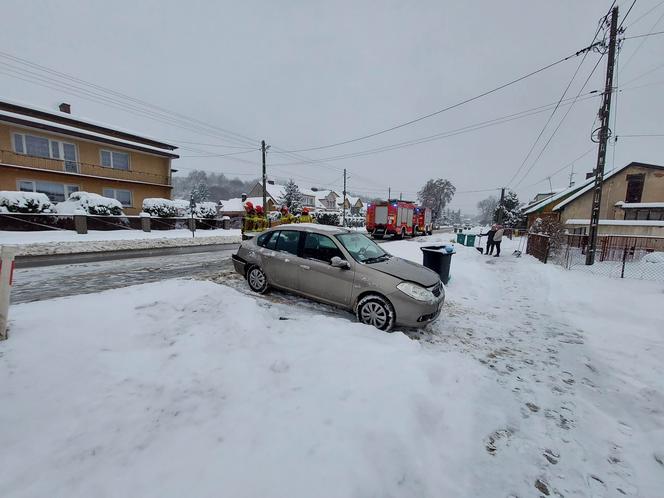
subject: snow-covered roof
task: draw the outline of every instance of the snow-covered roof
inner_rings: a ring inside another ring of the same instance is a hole
[[[317,190],[316,192],[315,190],[316,196],[316,197],[320,198],[324,198],[328,196],[331,192],[332,193],[336,196],[339,197],[339,194],[332,190]]]
[[[615,206],[620,207],[624,209],[636,209],[641,208],[645,209],[650,208],[664,208],[664,202],[653,202],[631,203],[627,203],[623,201],[620,201],[615,204]]]
[[[600,225],[615,226],[649,226],[664,227],[664,221],[658,220],[618,220],[600,219],[599,222]],[[590,225],[590,219],[568,219],[565,224],[568,225]]]
[[[245,210],[245,206],[246,202],[250,202],[255,206],[262,206],[263,202],[262,197],[249,197],[244,201],[240,198],[234,198],[227,200],[221,200],[221,205],[220,212],[241,212]]]
[[[46,119],[50,118],[59,122],[67,122],[76,123],[80,125],[87,125],[99,128],[105,128],[109,131],[132,136],[139,139],[158,143],[171,150],[177,149],[178,147],[164,142],[160,139],[141,133],[129,129],[121,128],[113,124],[106,123],[93,119],[67,113],[57,112],[51,109],[40,107],[29,103],[7,99],[3,99],[0,103],[0,108],[10,112],[18,112],[19,114],[26,115],[25,113],[36,113],[43,116]]]
[[[591,190],[594,184],[595,178],[591,177],[584,182],[582,188],[574,194],[564,200],[560,203],[553,207],[553,211],[557,211]],[[648,168],[664,169],[663,166],[634,162],[632,162],[619,168],[614,169],[604,174],[604,181],[614,176],[618,173],[631,166],[650,167]]]
[[[279,184],[272,184],[268,183],[266,186],[266,191],[277,203],[281,197],[282,198],[285,192],[286,186]],[[298,186],[300,193],[307,196],[311,196],[315,198],[318,196],[318,192],[305,188],[301,188]]]
[[[529,214],[537,211],[550,203],[563,198],[573,192],[586,186],[591,181],[587,180],[582,183],[562,190],[559,192],[526,207],[523,214]]]
[[[53,133],[59,133],[84,139],[95,141],[100,141],[121,147],[125,146],[129,148],[172,158],[178,158],[178,156],[172,152],[174,146],[160,147],[149,145],[139,141],[134,141],[121,138],[113,134],[113,130],[109,129],[108,132],[96,131],[73,124],[64,124],[60,122],[56,122],[46,118],[40,118],[6,110],[0,109],[0,121],[5,121],[24,126],[31,127]]]

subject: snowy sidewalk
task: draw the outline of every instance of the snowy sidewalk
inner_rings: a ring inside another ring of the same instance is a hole
[[[197,230],[193,238],[190,230],[182,229],[169,230],[146,232],[134,230],[90,231],[86,234],[78,234],[72,231],[42,231],[32,232],[0,231],[0,245],[13,245],[18,247],[18,255],[39,255],[81,253],[120,250],[142,249],[204,245],[231,243],[239,243],[241,239],[240,229],[224,230],[220,229],[208,230]]]
[[[528,255],[517,258],[511,255],[520,242],[504,240],[500,259],[478,254],[473,248],[458,247],[452,262],[453,279],[448,287],[446,310],[440,320],[431,326],[432,336],[425,336],[435,351],[462,353],[484,366],[487,387],[475,408],[476,448],[472,491],[463,496],[533,496],[538,492],[553,496],[662,496],[664,468],[664,343],[661,314],[664,285],[650,282],[613,279],[570,272],[553,265],[544,265]],[[392,253],[416,260],[422,256],[419,247],[435,240],[449,242],[449,236],[436,236],[423,240],[397,242],[383,246]]]

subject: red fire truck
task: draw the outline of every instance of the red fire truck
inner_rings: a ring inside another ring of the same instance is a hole
[[[382,238],[386,235],[393,235],[399,238],[402,238],[407,235],[412,236],[430,234],[432,233],[432,218],[430,208],[420,207],[416,206],[413,202],[398,200],[391,200],[386,202],[371,204],[367,205],[366,225],[367,231],[375,238]]]
[[[423,207],[417,206],[414,212],[414,227],[415,235],[431,235],[433,230],[432,217],[432,213],[430,208]]]

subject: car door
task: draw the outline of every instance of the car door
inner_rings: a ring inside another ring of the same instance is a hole
[[[266,270],[268,276],[268,280],[275,285],[289,290],[298,291],[299,265],[304,262],[298,255],[300,240],[300,235],[302,232],[294,230],[281,230],[276,237],[274,235],[269,239],[268,247],[274,247],[274,251],[267,251],[264,255],[267,261]]]
[[[299,282],[300,292],[312,298],[342,306],[350,306],[352,287],[355,273],[352,267],[348,269],[331,266],[332,257],[337,256],[346,261],[346,258],[333,239],[325,235],[309,232],[305,236],[302,252],[302,262],[299,266],[300,277]]]

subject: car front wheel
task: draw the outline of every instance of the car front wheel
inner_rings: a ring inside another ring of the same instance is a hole
[[[394,325],[395,317],[394,309],[389,301],[377,295],[369,295],[362,298],[358,303],[356,310],[357,319],[362,323],[373,326],[384,331],[390,331]]]
[[[252,266],[247,273],[247,281],[252,291],[262,294],[266,292],[268,288],[268,284],[266,275],[261,268],[257,266]]]

